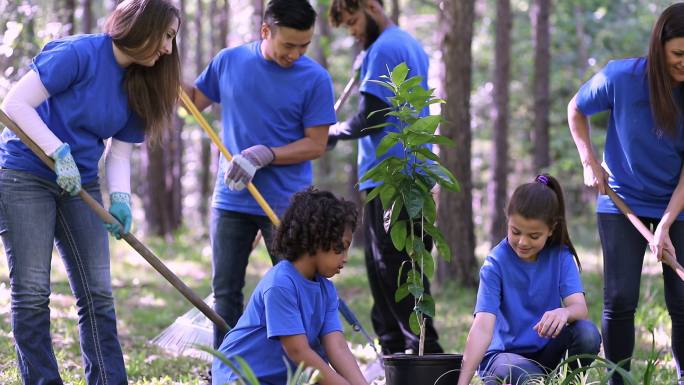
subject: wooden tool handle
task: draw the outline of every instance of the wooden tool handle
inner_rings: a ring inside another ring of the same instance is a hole
[[[135,250],[156,270],[194,306],[204,314],[222,331],[226,332],[230,329],[226,322],[191,289],[186,285],[150,250],[131,233],[123,234],[122,238]],[[49,167],[54,170],[54,161],[41,150],[21,129],[18,125],[14,122],[0,109],[0,121],[17,135],[24,144]],[[78,195],[105,223],[119,223],[103,206],[82,188]]]
[[[619,209],[628,219],[639,232],[648,242],[649,244],[653,242],[654,236],[652,232],[645,226],[637,216],[606,182],[605,188],[606,187],[607,194]],[[662,262],[666,264],[673,269],[680,278],[684,281],[684,269],[669,251],[665,249],[663,253],[663,258]]]

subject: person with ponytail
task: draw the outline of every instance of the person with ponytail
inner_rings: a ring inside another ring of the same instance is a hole
[[[605,357],[628,371],[635,344],[635,315],[639,300],[640,281],[645,253],[648,245],[655,260],[661,261],[665,251],[682,263],[684,261],[684,212],[684,2],[677,2],[664,10],[652,28],[647,56],[612,60],[582,86],[567,106],[568,124],[582,164],[585,185],[599,191],[596,202],[597,224],[603,252],[604,303],[602,329]],[[663,266],[664,293],[665,301],[672,323],[671,346],[679,385],[684,385],[684,284],[673,269]],[[650,246],[607,195],[607,186],[613,189],[646,225],[654,230],[654,238]],[[596,155],[593,146],[589,116],[609,110],[603,158]],[[623,377],[616,372],[612,377],[610,385],[624,384]]]
[[[180,11],[168,0],[123,0],[107,19],[104,33],[71,36],[49,42],[33,60],[28,71],[10,90],[2,105],[4,111],[55,163],[54,173],[8,128],[0,135],[0,231],[10,271],[11,321],[20,371],[24,384],[62,384],[51,341],[49,300],[51,255],[54,242],[64,262],[76,301],[81,348],[87,384],[124,385],[127,381],[122,351],[118,339],[111,281],[107,229],[117,238],[131,230],[130,185],[130,160],[133,144],[142,142],[146,136],[153,141],[159,141],[175,108],[180,82],[180,64],[175,40],[180,21]],[[110,200],[109,212],[124,225],[105,225],[78,195],[80,190],[86,191],[101,203],[102,199],[98,179],[98,162],[103,153]]]
[[[480,271],[480,281],[472,324],[466,344],[458,385],[468,385],[476,371],[486,385],[505,383],[521,384],[536,376],[544,375],[558,366],[566,355],[597,354],[600,348],[601,338],[597,327],[587,319],[588,311],[580,278],[581,264],[568,234],[562,188],[554,177],[544,174],[536,177],[535,181],[521,185],[514,191],[507,208],[507,237],[491,250]],[[580,364],[587,367],[594,360],[582,357]]]

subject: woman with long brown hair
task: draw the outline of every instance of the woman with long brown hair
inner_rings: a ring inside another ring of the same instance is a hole
[[[179,61],[175,39],[180,24],[180,12],[167,0],[124,0],[107,19],[105,33],[73,36],[49,42],[33,60],[27,73],[12,87],[3,104],[3,109],[36,144],[55,161],[55,173],[47,167],[7,128],[0,138],[0,232],[10,268],[11,304],[11,321],[20,370],[24,384],[62,384],[51,341],[49,300],[51,256],[53,241],[62,257],[76,301],[80,339],[87,384],[127,385],[126,373],[117,333],[115,311],[111,283],[107,232],[103,223],[76,194],[83,189],[102,202],[98,177],[98,161],[105,150],[105,140],[112,138],[106,152],[105,170],[111,198],[109,210],[124,226],[107,225],[107,229],[118,238],[130,230],[130,156],[133,144],[148,138],[158,140],[176,104],[180,79]]]
[[[606,181],[645,223],[655,228],[655,237],[650,249],[660,261],[664,252],[668,252],[684,264],[684,213],[684,123],[682,115],[684,104],[684,3],[676,3],[665,9],[656,22],[652,32],[647,57],[613,60],[583,85],[568,105],[568,122],[584,168],[584,181],[587,186],[598,188],[600,194],[597,200],[598,227],[603,249],[604,269],[604,305],[602,326],[605,355],[612,362],[622,362],[628,370],[634,347],[634,317],[639,297],[640,276],[647,243],[606,194]],[[672,269],[664,267],[663,272],[666,304],[672,320],[672,346],[678,379],[684,374],[681,364],[684,352],[684,284]],[[591,140],[588,116],[607,110],[611,111],[602,164],[596,159]],[[610,383],[623,384],[621,376],[615,374]]]

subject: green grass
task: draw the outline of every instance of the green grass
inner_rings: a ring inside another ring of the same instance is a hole
[[[125,243],[112,241],[112,270],[117,308],[119,331],[130,383],[144,385],[201,384],[200,375],[208,370],[208,364],[197,359],[171,356],[148,342],[190,308],[189,303]],[[651,349],[651,329],[655,332],[656,350],[661,351],[653,383],[675,383],[674,365],[669,348],[670,322],[664,302],[660,268],[647,257],[641,287],[641,304],[636,316],[637,332],[637,347],[633,364],[633,373],[638,379],[643,375]],[[53,259],[51,310],[53,341],[64,382],[76,385],[84,384],[76,324],[76,311],[61,260],[56,254]],[[171,245],[159,240],[150,240],[146,243],[162,260],[202,297],[210,293],[210,250],[208,241],[184,232]],[[437,318],[435,323],[443,346],[448,352],[462,352],[470,325],[476,290],[460,288],[457,282],[448,282],[441,285],[434,285],[433,290],[437,303]],[[369,333],[374,335],[369,318],[371,302],[361,250],[353,250],[350,261],[341,275],[333,278],[341,297],[345,299]],[[3,255],[0,259],[0,384],[20,385],[9,322],[9,286],[6,260]],[[599,325],[602,305],[602,288],[601,267],[597,250],[589,249],[580,252],[584,266],[583,278],[592,321]],[[270,261],[261,246],[253,254],[248,268],[247,295],[270,266]],[[345,333],[354,345],[365,344],[363,337],[345,324]],[[356,353],[362,363],[374,358],[369,350],[357,347]],[[483,255],[487,247],[481,247],[477,252]],[[603,372],[597,370],[593,376]]]

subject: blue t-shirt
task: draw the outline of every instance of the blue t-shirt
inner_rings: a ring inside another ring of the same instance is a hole
[[[480,271],[480,281],[474,313],[484,312],[496,315],[496,322],[493,337],[487,352],[500,351],[519,353],[539,352],[550,340],[540,337],[532,327],[539,322],[545,312],[561,307],[563,299],[570,295],[583,292],[579,271],[573,256],[567,247],[546,247],[539,252],[536,261],[528,262],[519,258],[508,242],[507,237],[491,250]]]
[[[382,80],[381,75],[388,75],[388,67],[390,71],[398,64],[405,62],[409,69],[408,78],[414,76],[422,76],[421,86],[427,88],[429,60],[420,43],[405,31],[393,25],[385,29],[378,38],[369,48],[361,66],[360,73],[361,84],[360,91],[375,96],[389,104],[388,97],[394,96],[390,90],[369,80]],[[359,180],[369,170],[386,158],[392,156],[404,158],[404,154],[398,143],[379,159],[376,155],[376,150],[381,141],[388,132],[398,132],[397,126],[398,121],[396,117],[387,117],[386,122],[393,124],[359,139],[358,144],[358,174]],[[370,189],[382,183],[368,180],[360,183],[360,190]],[[425,107],[420,116],[425,116],[429,114],[429,109]]]
[[[265,60],[261,52],[261,40],[234,48],[221,50],[214,58],[196,81],[197,88],[213,101],[222,104],[223,142],[231,154],[238,154],[243,150],[254,145],[261,144],[271,147],[280,147],[302,139],[306,128],[334,123],[336,119],[334,109],[332,81],[328,73],[318,64],[305,55],[288,68],[284,68],[272,61]],[[296,192],[306,188],[312,183],[312,168],[310,160],[289,165],[270,165],[257,171],[252,181],[265,199],[278,214],[282,214],[289,203],[290,197]],[[224,185],[225,160],[221,155],[221,164],[216,181],[212,206],[222,209],[260,215],[265,215],[247,189],[232,192]]]
[[[661,218],[680,177],[684,158],[684,128],[682,124],[678,127],[676,139],[670,138],[667,134],[660,136],[655,132],[651,109],[646,72],[646,60],[642,58],[633,58],[609,62],[605,67],[582,86],[578,92],[576,101],[578,109],[587,116],[606,110],[611,110],[604,152],[603,165],[609,175],[609,184],[625,201],[637,215],[654,218]],[[597,213],[621,213],[607,195],[599,195],[597,202]],[[677,87],[675,97],[682,101],[682,87]],[[679,220],[684,219],[684,214],[679,214]]]
[[[287,367],[283,358],[287,356],[278,337],[304,334],[308,340],[309,344],[322,358],[327,360],[321,341],[322,337],[330,333],[343,330],[338,315],[338,299],[335,287],[330,280],[318,275],[312,280],[307,279],[299,273],[291,262],[284,260],[274,266],[257,285],[242,316],[235,327],[226,336],[219,349],[226,357],[240,356],[248,363],[261,383],[265,385],[281,385],[286,383],[287,375]],[[217,385],[236,380],[235,376],[230,369],[218,360],[214,359],[212,370],[212,384]],[[298,364],[288,360],[290,367],[294,370]]]
[[[69,144],[84,184],[97,179],[99,161],[105,148],[103,140],[113,137],[124,142],[138,143],[144,141],[144,125],[140,117],[129,108],[128,95],[124,85],[125,68],[120,67],[114,57],[111,37],[106,34],[72,36],[49,42],[33,60],[30,68],[38,74],[50,97],[37,108],[37,112],[46,125],[60,140]],[[56,175],[37,157],[9,129],[5,129],[0,138],[0,167],[25,171],[50,180],[56,180]]]

